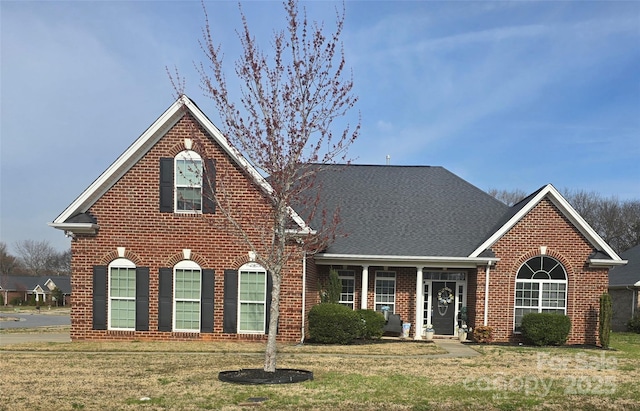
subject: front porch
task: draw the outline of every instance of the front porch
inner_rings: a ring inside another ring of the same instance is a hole
[[[477,297],[476,288],[478,272],[483,274],[485,270],[474,262],[468,265],[432,267],[397,265],[318,265],[319,284],[326,284],[331,269],[337,271],[342,285],[342,291],[339,302],[354,309],[370,309],[383,313],[399,315],[401,323],[410,323],[409,339],[420,340],[425,339],[426,326],[432,324],[436,338],[458,338],[457,329],[462,325],[476,319],[475,313]]]

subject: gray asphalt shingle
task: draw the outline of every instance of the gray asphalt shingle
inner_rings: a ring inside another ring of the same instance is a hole
[[[333,165],[322,166],[317,176],[317,185],[321,190],[321,197],[328,211],[340,207],[341,224],[338,232],[348,236],[339,238],[325,251],[329,253],[360,255],[430,256],[466,257],[484,240],[490,235],[490,231],[507,211],[509,207],[442,167],[417,166]],[[318,224],[317,220],[310,225]]]

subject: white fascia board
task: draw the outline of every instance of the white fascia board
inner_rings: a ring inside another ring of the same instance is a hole
[[[476,257],[485,250],[489,248],[494,244],[546,197],[548,197],[585,237],[593,245],[598,249],[602,250],[611,256],[612,260],[607,260],[609,265],[622,259],[617,254],[593,229],[578,213],[561,194],[557,191],[553,185],[547,184],[536,196],[531,199],[527,205],[520,210],[508,221],[473,252],[469,257]]]
[[[415,267],[419,266],[423,267],[444,268],[473,268],[490,264],[494,264],[501,259],[494,258],[476,257],[477,258],[466,257],[417,256],[374,255],[333,254],[331,253],[320,253],[315,256],[316,263],[327,265],[351,264],[354,265],[381,265],[398,266]]]
[[[591,267],[609,267],[622,266],[627,264],[629,260],[620,260],[598,259],[590,259],[588,260],[590,268]]]
[[[65,222],[69,218],[76,214],[85,212],[133,166],[138,161],[143,157],[153,144],[159,140],[169,128],[173,126],[181,116],[178,116],[179,112],[184,100],[184,96],[175,102],[122,154],[69,206],[52,222],[58,225]]]
[[[635,287],[640,287],[640,281],[639,281],[635,283],[634,286]]]
[[[95,234],[99,229],[99,225],[92,223],[57,223],[48,223],[49,226],[58,229],[65,231],[71,232],[77,234]]]

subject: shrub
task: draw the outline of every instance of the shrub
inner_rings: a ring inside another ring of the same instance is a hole
[[[628,331],[636,333],[640,333],[640,314],[636,314],[629,322],[628,320],[627,327]]]
[[[357,310],[356,312],[359,316],[361,323],[359,338],[366,339],[380,339],[384,333],[384,329],[385,321],[384,316],[380,313],[373,310]]]
[[[322,290],[320,295],[322,303],[333,303],[338,304],[342,290],[342,284],[339,278],[339,275],[337,271],[332,268],[329,273],[329,278],[327,282],[324,286]]]
[[[568,337],[571,327],[571,322],[569,317],[565,315],[549,313],[528,313],[523,316],[522,321],[522,334],[527,342],[537,346],[550,345],[561,345],[565,343]]]
[[[361,322],[360,317],[357,312],[343,305],[330,303],[321,303],[311,308],[308,317],[310,338],[315,342],[329,344],[348,344],[354,341],[359,335],[361,328]]]
[[[473,338],[476,342],[481,343],[489,343],[493,341],[493,327],[487,326],[479,326],[474,329],[473,334]]]
[[[611,298],[609,294],[605,292],[600,297],[599,341],[603,349],[609,349],[611,328],[612,312],[612,303]]]

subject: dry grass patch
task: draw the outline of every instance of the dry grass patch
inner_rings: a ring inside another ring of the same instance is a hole
[[[289,410],[470,410],[629,410],[640,409],[638,352],[632,347],[640,347],[640,336],[630,337],[626,345],[632,348],[616,351],[551,348],[527,348],[492,346],[478,346],[481,356],[469,358],[436,358],[421,354],[433,349],[433,344],[406,342],[343,347],[325,346],[282,346],[278,367],[307,369],[314,372],[314,380],[292,385],[246,386],[223,383],[216,378],[220,371],[261,366],[263,344],[201,343],[108,343],[109,351],[87,352],[93,343],[43,344],[30,346],[33,351],[1,350],[0,387],[3,397],[0,410],[44,409],[125,410],[245,410],[242,404],[252,397],[268,397],[260,409]],[[168,349],[172,345],[179,346],[181,350]],[[388,355],[400,351],[406,355]]]

